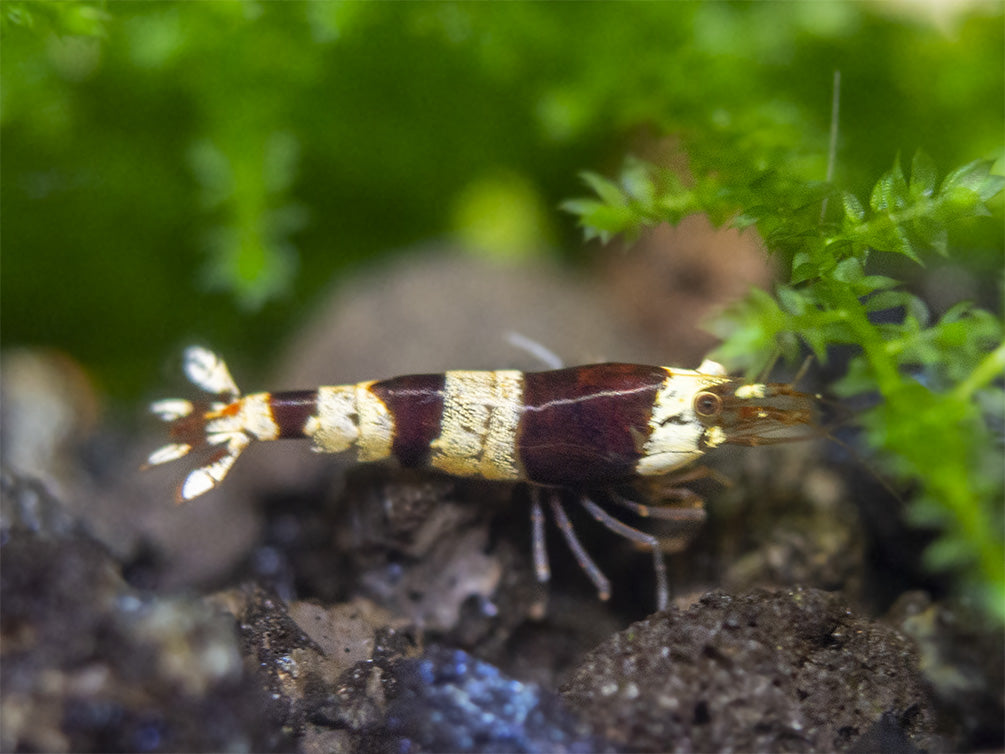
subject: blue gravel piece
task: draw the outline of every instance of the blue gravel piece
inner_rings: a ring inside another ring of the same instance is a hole
[[[507,752],[610,752],[615,750],[609,743],[595,736],[588,725],[568,711],[558,697],[531,683],[525,683],[506,677],[496,668],[461,651],[432,647],[423,657],[402,661],[396,665],[397,692],[389,704],[387,723],[389,732],[400,738],[400,751]]]

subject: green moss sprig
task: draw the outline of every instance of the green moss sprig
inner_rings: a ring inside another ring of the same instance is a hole
[[[800,181],[771,170],[745,176],[734,171],[700,176],[687,183],[671,172],[632,159],[616,182],[590,173],[584,177],[597,196],[569,201],[563,206],[578,217],[589,239],[638,234],[645,227],[703,211],[717,224],[756,227],[768,252],[777,256],[786,272],[773,293],[757,289],[710,323],[710,329],[725,340],[713,356],[753,375],[777,349],[794,357],[803,343],[823,362],[831,346],[857,346],[843,378],[832,388],[843,397],[877,392],[883,400],[860,417],[868,444],[877,452],[883,471],[917,493],[907,512],[914,523],[939,526],[941,534],[924,555],[931,569],[952,570],[961,576],[966,592],[978,594],[987,611],[1005,621],[1005,530],[1001,425],[1005,412],[1005,346],[1001,316],[961,301],[933,321],[926,303],[886,271],[894,254],[920,264],[930,255],[962,257],[949,243],[949,230],[957,223],[990,214],[988,203],[1005,187],[1005,177],[992,174],[990,161],[975,161],[954,170],[940,181],[933,161],[919,151],[906,177],[898,160],[876,183],[866,205],[851,193],[822,182]],[[829,202],[838,218],[825,218],[820,208]]]

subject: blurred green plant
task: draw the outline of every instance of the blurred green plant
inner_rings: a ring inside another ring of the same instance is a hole
[[[111,18],[105,10],[106,2],[85,2],[78,0],[74,2],[26,2],[22,0],[4,0],[0,14],[0,32],[7,32],[10,27],[21,27],[33,29],[37,32],[50,31],[61,36],[85,36],[104,37],[106,33],[106,24]]]
[[[573,224],[552,208],[575,191],[576,169],[620,159],[629,144],[641,151],[668,148],[652,134],[673,134],[702,174],[712,167],[784,165],[804,176],[825,174],[820,141],[828,131],[830,72],[838,66],[844,78],[842,146],[845,185],[861,194],[896,149],[925,145],[941,165],[959,164],[1000,145],[1005,72],[1001,68],[1002,5],[991,0],[954,4],[933,22],[924,4],[687,2],[557,3],[170,2],[147,3],[6,1],[0,3],[0,127],[4,269],[0,333],[5,343],[61,348],[85,364],[109,394],[125,404],[149,387],[166,354],[193,339],[207,340],[235,355],[243,372],[268,363],[283,340],[346,271],[434,238],[454,238],[494,255],[559,254],[574,262],[585,256]]]
[[[687,184],[673,171],[630,160],[616,182],[589,173],[584,178],[597,197],[567,201],[564,207],[579,217],[588,237],[630,236],[655,223],[679,221],[684,215],[703,211],[720,224],[757,227],[767,249],[783,261],[786,281],[771,294],[759,289],[709,323],[713,331],[725,340],[713,356],[752,375],[779,349],[792,358],[805,343],[823,363],[833,346],[855,346],[846,374],[833,388],[843,397],[878,392],[883,401],[860,417],[868,443],[878,452],[886,472],[919,492],[908,510],[912,522],[940,527],[942,534],[924,553],[931,569],[951,569],[963,575],[989,612],[1005,621],[1005,538],[1003,512],[1002,424],[1005,419],[1003,319],[968,302],[958,302],[933,323],[926,304],[891,275],[867,273],[867,266],[883,270],[893,254],[921,263],[927,255],[950,255],[949,227],[990,213],[988,202],[1001,193],[1005,178],[991,173],[992,162],[980,159],[951,172],[940,181],[934,163],[919,151],[906,177],[899,161],[876,182],[867,205],[839,186],[801,179],[792,172],[750,170],[743,181],[740,167],[700,174]],[[825,198],[840,211],[823,215]]]

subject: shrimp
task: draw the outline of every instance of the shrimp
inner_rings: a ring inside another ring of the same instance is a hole
[[[581,567],[593,582],[601,599],[610,597],[610,584],[579,542],[564,509],[560,492],[573,489],[588,514],[613,532],[649,549],[653,555],[659,609],[666,608],[669,593],[663,556],[657,538],[621,522],[586,494],[642,478],[677,475],[712,449],[725,444],[754,446],[807,438],[815,424],[816,397],[781,383],[751,383],[727,376],[723,366],[707,359],[695,370],[621,363],[596,364],[543,371],[450,371],[304,390],[241,395],[223,359],[203,347],[191,347],[185,351],[184,369],[191,382],[214,397],[210,400],[167,399],[153,403],[150,410],[170,425],[171,442],[149,456],[148,465],[160,465],[205,450],[204,460],[188,473],[177,492],[178,502],[189,501],[219,486],[250,442],[289,439],[310,439],[316,452],[336,453],[354,450],[360,463],[395,458],[402,466],[434,469],[451,475],[530,485],[534,560],[538,580],[547,582],[550,574],[544,544],[545,514],[540,495],[547,494],[550,512]],[[658,508],[611,495],[613,501],[640,515],[679,521],[702,521],[705,513],[701,507]]]

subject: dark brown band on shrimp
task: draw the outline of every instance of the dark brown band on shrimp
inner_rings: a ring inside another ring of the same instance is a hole
[[[275,423],[279,432],[277,439],[296,439],[305,437],[308,420],[317,413],[317,390],[302,390],[270,393],[268,403]]]
[[[429,460],[431,444],[440,434],[443,411],[445,374],[433,374],[402,376],[373,383],[368,388],[386,407],[392,418],[394,427],[391,451],[393,455],[403,466],[412,467],[425,466]]]
[[[666,370],[658,367],[626,364],[601,364],[524,375],[524,408],[517,435],[517,453],[528,480],[544,484],[565,485],[597,485],[632,478],[650,431],[649,423],[657,391],[667,378]]]

